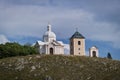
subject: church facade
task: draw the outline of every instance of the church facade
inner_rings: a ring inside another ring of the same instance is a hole
[[[51,27],[50,23],[49,25],[48,23],[47,30],[43,36],[43,41],[37,41],[35,45],[35,46],[38,50],[40,54],[64,54],[64,45],[62,41],[58,41],[56,40],[56,36],[54,32],[52,32]]]

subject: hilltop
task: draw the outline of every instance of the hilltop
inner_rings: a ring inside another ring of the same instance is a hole
[[[28,56],[14,57],[2,59],[0,59],[0,80],[120,80],[120,61],[110,60],[111,59],[98,58],[94,58],[79,56],[73,56],[55,55],[30,55]]]

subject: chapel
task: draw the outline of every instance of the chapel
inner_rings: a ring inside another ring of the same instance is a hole
[[[99,53],[97,52],[99,52],[97,47],[95,46],[91,46],[93,47],[89,48],[89,56],[92,57],[98,57],[99,55]]]
[[[38,50],[40,54],[52,54],[50,55],[57,54],[64,54],[64,45],[62,41],[57,41],[56,39],[56,35],[53,31],[52,33],[51,27],[50,23],[49,25],[48,23],[47,30],[44,34],[43,36],[43,40],[42,41],[38,40],[35,45],[35,46]]]

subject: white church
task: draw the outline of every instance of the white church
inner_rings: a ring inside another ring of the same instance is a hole
[[[39,51],[40,54],[64,54],[64,45],[62,41],[58,41],[56,40],[56,36],[54,32],[52,32],[51,27],[50,23],[49,25],[48,23],[47,30],[44,34],[43,37],[43,41],[37,41],[35,45],[35,46]]]
[[[47,30],[44,34],[43,37],[43,41],[37,41],[35,45],[35,46],[38,50],[40,54],[52,54],[50,55],[57,54],[64,54],[64,43],[62,41],[58,41],[56,40],[56,36],[54,32],[52,32],[51,27],[50,23],[49,25],[48,23]],[[85,56],[86,56],[85,49],[85,38],[82,34],[77,31],[71,36],[70,41],[70,55]],[[92,57],[99,57],[99,55],[98,48],[95,46],[91,46],[93,47],[89,48],[89,56]]]

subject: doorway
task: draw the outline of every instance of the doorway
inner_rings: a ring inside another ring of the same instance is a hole
[[[98,57],[96,55],[96,51],[93,51],[93,57]]]
[[[51,55],[53,55],[53,48],[49,48],[51,49],[49,50]]]

